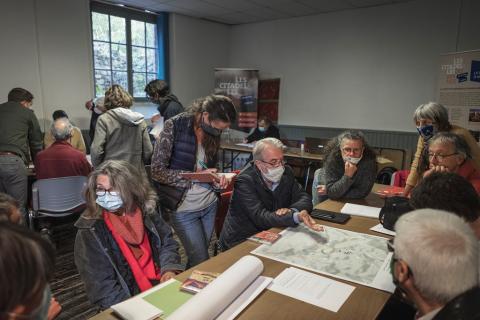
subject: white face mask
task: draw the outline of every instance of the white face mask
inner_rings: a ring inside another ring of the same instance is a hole
[[[357,165],[360,161],[362,159],[363,155],[359,157],[358,158],[345,156],[344,158],[343,156],[343,160],[346,162],[349,162],[355,165]]]
[[[267,173],[263,173],[262,171],[262,175],[269,181],[275,183],[279,182],[285,170],[284,166],[279,166],[279,167],[267,169]]]

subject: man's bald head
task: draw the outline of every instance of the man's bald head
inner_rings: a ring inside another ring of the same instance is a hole
[[[60,141],[70,139],[73,128],[73,127],[68,119],[69,118],[58,118],[58,119],[54,121],[51,127],[51,132],[56,141]]]

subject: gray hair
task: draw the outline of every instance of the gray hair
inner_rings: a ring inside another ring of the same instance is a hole
[[[454,214],[439,210],[429,209],[422,209],[410,212],[400,217],[395,226],[396,236],[394,240],[395,256],[407,263],[413,273],[415,285],[424,297],[440,303],[446,303],[462,293],[478,285],[479,281],[479,245],[472,229],[464,220]]]
[[[127,161],[121,160],[108,160],[100,164],[89,176],[85,193],[85,197],[88,210],[84,216],[88,218],[101,218],[101,212],[96,203],[96,195],[97,179],[99,175],[106,175],[109,179],[111,186],[119,192],[124,204],[124,208],[128,211],[133,211],[137,206],[142,209],[143,214],[151,214],[155,211],[156,207],[157,196],[149,182],[146,174],[139,172],[139,170]]]
[[[255,146],[253,149],[253,160],[263,160],[263,152],[267,147],[271,147],[279,149],[283,151],[284,145],[279,139],[270,137],[269,138],[265,138],[256,142]]]
[[[338,136],[337,137],[338,146],[341,147],[342,144],[345,139],[352,140],[360,140],[362,141],[362,145],[365,145],[366,144],[366,140],[364,134],[360,131],[349,130],[342,133]]]
[[[436,143],[445,144],[449,143],[453,145],[456,153],[457,153],[465,159],[470,156],[470,149],[468,145],[464,139],[460,136],[452,133],[446,132],[440,132],[435,135],[428,141],[428,145],[430,146]]]
[[[53,122],[51,126],[51,132],[55,140],[66,140],[71,137],[71,132],[72,134],[73,127],[68,118],[59,118]]]
[[[448,131],[450,128],[450,124],[448,118],[448,110],[441,104],[434,102],[427,102],[429,103],[419,105],[415,111],[413,117],[414,121],[418,121],[422,119],[427,119],[431,120],[436,123],[440,131]]]

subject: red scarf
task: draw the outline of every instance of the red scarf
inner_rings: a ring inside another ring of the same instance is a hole
[[[103,210],[102,214],[107,227],[112,234],[114,239],[118,245],[132,272],[139,288],[141,292],[151,288],[152,286],[151,280],[159,281],[161,276],[160,268],[156,267],[152,258],[152,252],[148,237],[144,227],[142,213],[138,207],[134,212],[128,212],[123,216],[119,216],[113,213]]]

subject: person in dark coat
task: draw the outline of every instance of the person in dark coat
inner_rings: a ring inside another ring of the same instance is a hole
[[[252,133],[245,138],[245,142],[248,143],[254,142],[265,138],[270,137],[280,139],[280,136],[278,128],[274,125],[273,125],[271,120],[267,117],[265,116],[261,116],[258,120],[258,125]]]
[[[285,165],[283,157],[283,144],[278,139],[272,138],[259,140],[253,150],[253,160],[236,178],[230,207],[226,217],[220,237],[219,244],[220,250],[224,251],[244,241],[249,237],[261,231],[276,227],[293,227],[302,222],[309,227],[315,230],[322,230],[321,226],[317,224],[309,214],[312,209],[311,197],[302,188],[295,179],[292,169]]]
[[[146,176],[141,174],[135,167],[123,160],[107,160],[94,170],[89,177],[85,194],[87,208],[75,225],[78,229],[75,241],[74,253],[75,263],[85,287],[90,302],[102,309],[108,308],[173,277],[177,273],[183,270],[178,251],[178,243],[173,239],[171,227],[164,221],[156,208],[157,197]]]
[[[184,108],[176,96],[170,92],[169,86],[167,82],[162,80],[157,79],[151,81],[146,85],[145,90],[148,96],[154,103],[158,104],[158,111],[165,121],[171,118],[180,113],[184,112]]]

